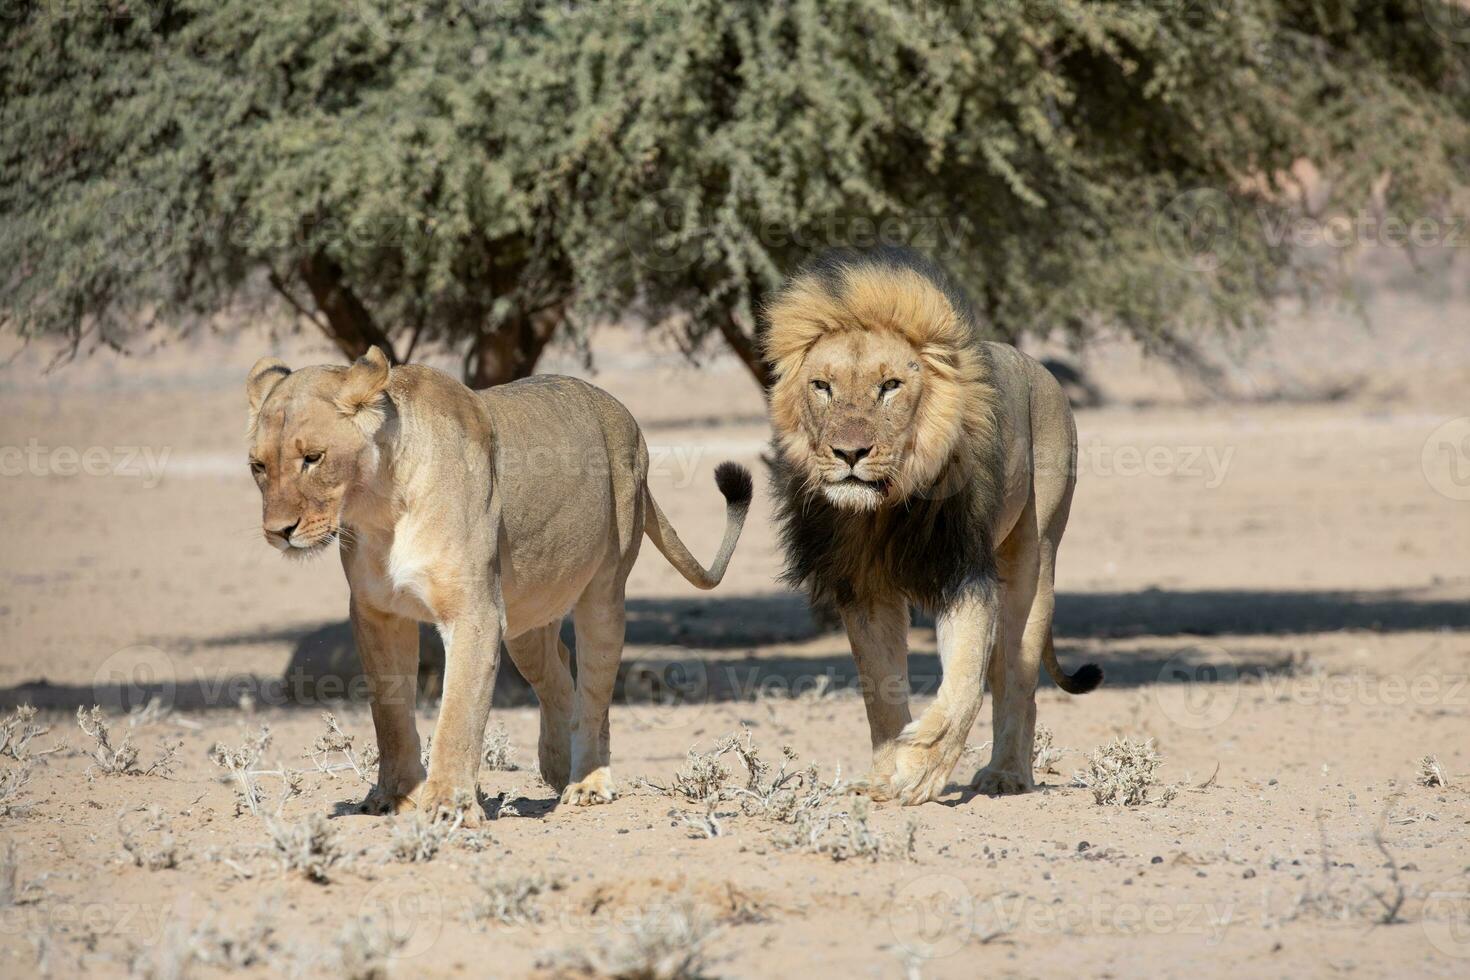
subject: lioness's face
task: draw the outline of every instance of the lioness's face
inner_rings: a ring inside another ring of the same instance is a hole
[[[857,510],[874,510],[891,497],[904,460],[923,392],[924,379],[919,355],[907,341],[893,334],[864,331],[848,331],[826,335],[811,348],[803,365],[802,424],[810,441],[812,477],[828,500],[837,506]]]
[[[371,427],[365,427],[360,416],[361,362],[348,370],[314,367],[292,372],[278,362],[261,361],[246,382],[253,409],[249,435],[249,465],[262,497],[262,525],[266,541],[282,552],[302,556],[320,551],[338,537],[344,505],[351,490],[376,468],[378,456]],[[386,384],[387,362],[382,363],[381,378]]]

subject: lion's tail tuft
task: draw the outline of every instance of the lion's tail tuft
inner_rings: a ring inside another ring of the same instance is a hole
[[[1079,695],[1088,693],[1100,686],[1104,679],[1104,673],[1101,667],[1096,664],[1086,664],[1071,673],[1066,672],[1057,661],[1051,636],[1048,635],[1043,652],[1043,662],[1049,675],[1062,690],[1070,694]]]
[[[750,473],[744,466],[728,461],[720,464],[715,471],[716,485],[726,500],[726,530],[718,552],[710,567],[706,569],[692,556],[646,486],[644,490],[646,503],[645,533],[674,568],[698,589],[712,589],[720,583],[737,544],[753,495],[753,481]]]

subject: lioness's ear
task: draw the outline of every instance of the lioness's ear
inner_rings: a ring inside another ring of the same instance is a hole
[[[249,406],[250,421],[252,425],[261,406],[275,386],[291,372],[285,363],[275,357],[263,357],[256,362],[247,375],[246,390]]]
[[[389,360],[380,348],[372,347],[349,368],[334,402],[343,414],[350,417],[355,416],[365,408],[377,407],[379,398],[388,385],[390,370]]]

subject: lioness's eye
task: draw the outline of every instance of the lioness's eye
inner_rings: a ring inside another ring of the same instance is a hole
[[[252,459],[249,464],[252,472],[257,475],[265,473],[266,465],[261,461]]]
[[[825,394],[830,392],[830,384],[824,380],[817,379],[812,381],[812,385],[814,389]]]
[[[323,458],[323,453],[319,452],[311,452],[313,453],[308,453],[303,456],[303,463],[308,466],[318,463]]]
[[[880,392],[887,393],[896,390],[901,386],[901,382],[897,379],[889,379],[884,381],[880,387]]]

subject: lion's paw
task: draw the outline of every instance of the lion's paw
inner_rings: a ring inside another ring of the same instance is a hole
[[[567,786],[561,795],[561,803],[579,806],[595,805],[612,802],[616,795],[609,770],[604,767],[595,770],[582,780]]]
[[[978,793],[992,796],[1025,794],[1035,787],[1030,779],[1018,773],[987,767],[978,771],[971,783],[971,788]]]
[[[450,819],[459,818],[462,826],[475,827],[480,824],[482,813],[473,789],[438,782],[431,778],[413,795],[414,806],[421,812],[432,819]]]
[[[893,776],[891,772],[874,771],[848,784],[851,792],[866,797],[874,802],[886,802],[894,799]]]
[[[957,759],[950,757],[941,744],[932,746],[902,745],[897,752],[895,770],[891,785],[892,796],[905,806],[917,805],[936,800],[942,795]]]

